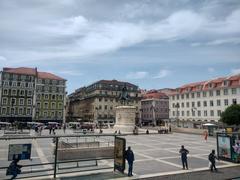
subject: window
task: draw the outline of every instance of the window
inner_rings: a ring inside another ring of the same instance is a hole
[[[206,97],[206,94],[208,93],[204,92],[203,93],[203,97]]]
[[[210,102],[210,106],[214,106],[214,104],[212,100]]]
[[[200,95],[200,92],[197,92],[197,96],[199,99]]]
[[[210,116],[214,116],[214,110],[211,110],[210,112]]]
[[[204,116],[207,116],[207,111],[205,109],[204,114]]]
[[[20,90],[20,96],[24,96],[25,95],[25,91],[24,90]]]
[[[27,101],[27,105],[32,105],[32,99],[28,99]]]
[[[44,104],[44,108],[47,109],[48,109],[48,103],[45,102]]]
[[[101,110],[102,108],[102,106],[100,104],[98,109]]]
[[[236,94],[236,88],[232,88],[232,94]]]
[[[220,116],[221,116],[221,110],[217,110],[217,115]]]
[[[190,112],[188,110],[187,112],[187,116],[190,116]]]
[[[109,101],[107,100],[109,99],[105,98],[105,102]]]
[[[175,116],[175,111],[172,112],[173,116]]]
[[[17,95],[17,90],[13,89],[12,90],[11,95],[13,96]]]
[[[224,99],[224,105],[227,106],[228,106],[228,99]]]
[[[207,105],[207,101],[203,101],[203,106],[206,107]]]
[[[55,100],[55,97],[57,96],[53,95],[52,96],[52,100]]]
[[[186,98],[189,99],[189,94],[186,94]]]
[[[201,116],[201,111],[199,109],[198,114],[198,116]]]
[[[55,116],[55,112],[53,110],[51,113],[51,117],[54,117]]]
[[[197,107],[201,107],[201,102],[199,100],[197,103]]]
[[[10,111],[11,115],[13,115],[15,114],[15,109],[13,108],[11,108],[11,113]]]
[[[63,98],[63,96],[61,95],[59,95],[59,100],[62,100]]]
[[[102,100],[102,98],[99,98],[99,102],[103,101]]]
[[[40,100],[41,96],[41,94],[38,94],[37,97],[38,100]]]
[[[209,91],[209,96],[213,96],[213,91]]]
[[[24,100],[25,99],[21,98],[19,100],[19,105],[24,105]]]
[[[58,113],[59,118],[60,117],[62,117],[62,112],[60,110]]]
[[[3,92],[4,95],[8,95],[8,90],[6,89],[4,89]]]
[[[172,99],[173,100],[175,100],[175,96],[173,94]]]
[[[192,93],[191,96],[193,99],[195,97],[194,93]]]
[[[32,96],[32,91],[30,89],[28,92],[28,96]]]
[[[54,109],[56,108],[56,104],[54,102],[51,104],[51,108]]]
[[[45,98],[46,101],[48,99],[48,95],[46,93]]]
[[[27,115],[31,115],[31,108],[27,108],[27,112],[26,113]]]
[[[172,107],[175,108],[175,103],[174,104],[173,102]]]
[[[221,100],[217,100],[217,106],[221,106]]]
[[[7,105],[7,101],[8,99],[7,98],[3,98],[2,100],[2,104],[5,105]]]
[[[228,95],[228,89],[224,89],[224,95]]]
[[[182,116],[184,116],[184,111],[181,112]]]
[[[9,86],[9,82],[8,81],[4,81],[4,85],[3,83],[4,86]]]
[[[181,97],[181,99],[184,99],[184,94],[182,94]]]
[[[192,102],[192,107],[195,107],[195,102]]]
[[[59,103],[58,106],[59,109],[63,108],[62,107],[62,103]]]
[[[25,87],[25,82],[21,82],[20,86],[23,88]]]
[[[192,116],[195,116],[195,112],[196,111],[192,110]]]
[[[188,103],[187,101],[186,106],[189,107],[189,102]]]
[[[17,86],[17,82],[13,81],[12,83],[12,87],[16,87]]]
[[[11,103],[12,107],[14,105],[16,105],[16,98],[11,98]]]
[[[232,99],[232,104],[237,104],[237,99]]]
[[[220,96],[221,95],[220,90],[216,90],[216,96]]]
[[[47,117],[47,112],[45,110],[44,115],[44,117]]]
[[[107,105],[105,105],[105,110],[107,110]]]
[[[41,107],[41,103],[39,101],[37,104],[37,108],[40,108]]]
[[[184,107],[184,103],[181,103],[181,107]]]
[[[2,108],[2,114],[5,115],[6,113],[6,108]]]
[[[177,95],[177,100],[179,100],[179,95]]]

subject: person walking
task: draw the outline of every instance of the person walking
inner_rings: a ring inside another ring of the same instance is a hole
[[[129,165],[128,172],[128,176],[133,176],[132,172],[133,168],[133,162],[135,159],[134,160],[134,155],[133,151],[132,151],[130,146],[129,146],[127,151],[125,153],[125,157],[128,162],[128,167]]]
[[[179,153],[181,154],[181,158],[183,169],[186,169],[184,168],[188,169],[187,154],[189,154],[189,151],[183,147],[185,146],[183,145],[182,145],[180,150]]]
[[[206,131],[204,131],[204,139],[207,143],[208,136],[208,132]]]
[[[14,159],[11,163],[7,169],[7,171],[6,175],[13,175],[11,179],[15,179],[17,176],[17,175],[21,173],[21,171],[22,165],[18,165],[18,163],[20,159],[18,158],[16,159]]]
[[[63,126],[63,130],[65,135],[66,129],[66,124],[64,122]]]
[[[211,164],[210,165],[210,169],[212,173],[214,168],[215,171],[217,171],[217,169],[215,163],[216,163],[215,159],[217,159],[216,155],[215,154],[215,150],[211,150],[213,151],[209,154],[208,158]]]

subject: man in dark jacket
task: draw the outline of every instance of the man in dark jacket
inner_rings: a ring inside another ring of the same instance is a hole
[[[128,176],[133,176],[132,171],[133,167],[134,155],[133,151],[132,151],[130,146],[129,146],[127,151],[125,153],[125,157],[128,162],[129,167],[128,170]]]
[[[215,159],[217,159],[216,155],[215,154],[215,150],[211,150],[213,151],[209,154],[208,158],[211,163],[210,167],[211,171],[212,173],[213,171],[213,167],[216,172],[217,170],[217,169],[215,165]]]
[[[187,149],[186,150],[182,144],[180,151],[179,152],[181,155],[181,157],[183,169],[185,169],[185,166],[187,170],[188,168],[187,155],[189,152]]]

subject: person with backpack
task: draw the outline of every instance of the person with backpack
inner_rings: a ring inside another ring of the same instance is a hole
[[[183,169],[186,169],[184,168],[188,169],[187,154],[189,154],[189,151],[183,147],[185,146],[183,145],[182,144],[180,151],[179,152],[181,155],[181,157]]]
[[[209,154],[208,158],[211,164],[210,165],[210,169],[212,173],[214,168],[215,171],[217,171],[217,169],[215,163],[216,163],[215,159],[217,159],[216,155],[215,154],[215,150],[211,150],[213,151]]]

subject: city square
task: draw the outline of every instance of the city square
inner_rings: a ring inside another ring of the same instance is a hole
[[[38,180],[50,179],[67,180],[143,179],[154,180],[240,180],[240,25],[240,0],[124,0],[118,1],[112,0],[0,0],[0,180],[11,179]]]
[[[164,134],[159,134],[154,130],[150,130],[150,134],[130,135],[119,135],[126,139],[126,146],[130,146],[134,152],[135,156],[134,166],[133,170],[134,178],[143,178],[163,176],[165,175],[200,171],[205,170],[209,170],[208,163],[209,165],[208,156],[212,149],[216,149],[216,138],[210,137],[206,142],[202,135],[184,134],[180,133]],[[23,168],[23,171],[29,171],[29,174],[19,175],[26,178],[30,176],[36,175],[42,178],[47,178],[52,176],[48,176],[47,171],[43,172],[39,172],[31,174],[31,171],[42,169],[52,169],[54,165],[41,165],[41,163],[49,163],[54,162],[53,149],[54,151],[54,144],[51,137],[47,139],[34,139],[26,140],[27,139],[18,140],[1,140],[0,161],[1,167],[8,166],[10,162],[7,161],[8,151],[8,143],[31,143],[32,145],[31,160],[26,160],[20,161],[20,164],[40,164],[37,166]],[[90,170],[94,168],[95,161],[83,162],[79,161],[79,165],[84,167],[70,170],[66,169],[66,175],[80,177],[89,174],[94,174],[98,172],[103,174],[107,172],[113,172],[113,160],[98,160],[98,167],[103,168],[108,168],[110,169]],[[185,145],[185,148],[189,150],[188,160],[189,166],[189,170],[182,170],[182,166],[179,152],[181,145]],[[114,138],[112,136],[100,137],[85,137],[83,135],[78,138],[78,142],[84,141],[85,142],[98,139],[104,143],[113,143]],[[221,172],[221,168],[232,167],[236,166],[236,164],[225,161],[217,161],[217,167]],[[76,167],[76,162],[61,165],[62,168],[71,167]],[[5,173],[6,170],[1,169],[0,174],[0,178],[6,178]],[[57,130],[56,135],[63,135],[63,130]],[[105,133],[110,135],[112,130],[105,129]],[[45,130],[41,136],[48,136],[48,131]],[[111,178],[123,178],[123,175],[116,175]],[[73,131],[67,130],[65,135],[71,135]],[[77,140],[72,138],[72,139],[67,136],[68,142]],[[59,175],[58,177],[65,176],[63,175]],[[86,172],[82,172],[85,168]],[[125,173],[127,170],[127,165],[126,167]]]

